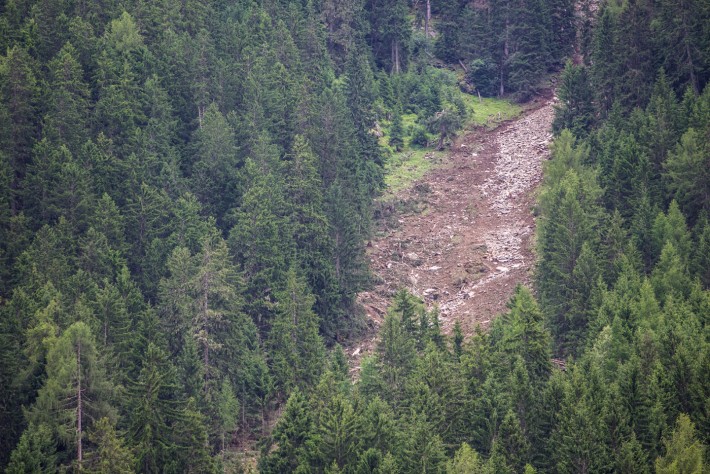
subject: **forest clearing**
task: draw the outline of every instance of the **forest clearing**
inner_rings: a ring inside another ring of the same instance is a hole
[[[455,321],[459,321],[464,334],[470,336],[478,325],[486,329],[494,316],[503,312],[517,284],[530,285],[534,263],[535,221],[533,214],[535,191],[542,178],[542,162],[548,158],[555,99],[549,90],[526,105],[522,115],[492,128],[476,126],[460,135],[434,169],[383,202],[376,237],[367,249],[376,285],[371,290],[360,293],[358,301],[366,308],[368,329],[362,340],[357,340],[347,349],[353,364],[374,349],[378,330],[397,290],[406,288],[424,301],[429,309],[438,307],[443,331],[450,335]]]

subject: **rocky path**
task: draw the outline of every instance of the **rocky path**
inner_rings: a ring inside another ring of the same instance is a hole
[[[372,242],[369,252],[371,267],[379,282],[371,291],[360,293],[359,302],[366,308],[370,329],[367,336],[348,349],[357,367],[360,355],[373,350],[378,328],[394,293],[403,286],[423,299],[431,307],[438,304],[443,329],[449,334],[456,320],[460,321],[464,332],[470,334],[478,324],[487,327],[493,317],[503,311],[517,283],[529,284],[534,260],[534,192],[542,177],[542,162],[548,157],[553,115],[552,97],[533,103],[522,116],[491,131],[477,130],[466,133],[454,144],[443,166],[434,170],[396,197],[400,207],[411,211],[382,220],[378,238]]]

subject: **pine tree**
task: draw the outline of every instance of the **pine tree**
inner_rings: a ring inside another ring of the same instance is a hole
[[[438,434],[436,434],[431,425],[425,420],[423,416],[415,414],[409,422],[405,432],[406,440],[400,455],[402,468],[403,472],[439,472],[444,470],[446,465],[446,457],[442,441]]]
[[[156,295],[160,278],[164,276],[159,269],[147,264],[147,258],[152,251],[159,246],[166,230],[169,211],[171,207],[169,198],[166,193],[142,182],[129,194],[125,207],[127,239],[132,245],[129,262],[131,270],[136,274],[136,278],[140,283],[142,291],[149,297],[155,297]]]
[[[83,70],[77,59],[77,52],[71,43],[67,43],[49,64],[51,81],[49,87],[49,109],[44,119],[44,133],[53,143],[66,145],[72,153],[77,154],[88,137],[87,130],[89,114],[89,90],[83,79]]]
[[[369,446],[377,451],[386,453],[395,450],[401,441],[399,429],[396,423],[395,416],[391,407],[376,395],[374,398],[368,397],[369,401],[364,409],[361,413],[361,437],[363,446]]]
[[[611,7],[605,5],[600,12],[597,26],[595,30],[591,57],[593,66],[591,72],[595,95],[595,102],[598,113],[605,118],[610,111],[617,97],[615,80],[618,76],[619,70],[619,58],[616,53],[617,35],[617,15]]]
[[[404,132],[402,124],[402,118],[400,110],[396,108],[392,120],[390,131],[389,145],[393,147],[397,152],[401,151],[404,145]]]
[[[661,183],[662,165],[667,156],[679,139],[685,126],[687,118],[682,115],[677,96],[668,83],[665,71],[661,69],[656,80],[646,111],[645,124],[639,128],[646,128],[642,135],[647,143],[648,154],[650,163],[650,179],[654,196],[660,193]]]
[[[193,141],[196,151],[195,161],[192,167],[192,190],[202,203],[205,210],[209,215],[216,217],[219,223],[223,219],[225,214],[237,199],[240,188],[238,169],[240,165],[234,140],[234,132],[226,119],[221,113],[215,103],[211,103],[202,114],[200,127],[195,131]]]
[[[595,230],[599,224],[600,212],[598,201],[601,191],[596,182],[596,175],[592,172],[585,169],[581,176],[570,170],[558,185],[553,185],[548,196],[549,203],[543,202],[544,219],[541,223],[538,244],[541,259],[538,281],[541,305],[546,314],[550,316],[556,339],[560,340],[569,329],[569,322],[565,319],[571,300],[575,265],[585,242],[594,242],[597,237]]]
[[[138,163],[133,172],[148,183],[174,196],[183,190],[185,186],[184,179],[180,169],[179,152],[175,138],[180,132],[179,128],[180,124],[176,118],[171,100],[160,78],[156,75],[152,75],[145,82],[143,88],[144,93],[143,102],[146,121],[145,125],[134,131],[129,148],[135,155]]]
[[[7,151],[12,172],[11,183],[11,189],[14,195],[19,190],[21,181],[25,174],[26,167],[30,160],[30,156],[33,144],[37,134],[37,120],[36,113],[37,101],[39,92],[34,63],[26,50],[19,46],[15,46],[7,51],[7,56],[3,58],[0,68],[0,75],[2,82],[0,93],[4,110],[0,115],[3,121],[4,134],[3,149]],[[16,214],[20,209],[17,196],[13,195],[11,206],[12,213]]]
[[[393,401],[395,406],[401,397],[407,377],[413,367],[415,353],[415,349],[413,337],[406,329],[400,317],[393,314],[387,314],[380,333],[381,338],[377,348],[382,377],[387,389],[386,394],[388,401]]]
[[[216,464],[210,453],[208,434],[204,417],[197,409],[195,400],[190,398],[178,422],[174,427],[176,438],[178,441],[179,449],[175,460],[179,469],[184,472],[193,473],[204,473],[208,474],[216,472]]]
[[[663,247],[659,261],[653,271],[651,282],[654,287],[657,296],[662,303],[670,299],[677,298],[682,298],[687,296],[691,286],[690,278],[687,272],[687,268],[673,243],[669,242]]]
[[[701,474],[708,468],[704,458],[705,454],[705,446],[696,440],[695,427],[686,414],[681,414],[678,418],[675,428],[670,439],[664,440],[666,451],[665,456],[657,458],[655,464],[656,472],[660,474],[675,473]]]
[[[221,450],[223,457],[231,437],[237,431],[240,409],[239,402],[234,393],[231,381],[226,377],[222,379],[220,391],[217,397],[217,407],[219,426],[219,433],[221,441]]]
[[[325,194],[324,204],[331,231],[330,237],[333,247],[333,268],[337,284],[340,291],[342,306],[346,308],[351,305],[359,291],[364,288],[369,277],[368,273],[369,269],[365,257],[365,240],[368,230],[368,225],[365,217],[360,213],[369,213],[368,207],[361,209],[357,201],[364,201],[363,196],[354,196],[346,187],[346,182],[339,180],[332,184]]]
[[[215,361],[211,360],[211,352],[214,359],[218,359],[224,342],[222,334],[229,325],[233,324],[233,319],[241,304],[238,287],[238,278],[230,262],[226,243],[220,236],[210,235],[203,240],[201,252],[197,256],[197,271],[193,278],[194,292],[191,296],[196,306],[191,315],[190,330],[198,345],[204,365],[206,382],[215,376]]]
[[[366,7],[370,15],[370,29],[369,33],[370,45],[377,61],[387,70],[394,74],[399,74],[406,68],[408,48],[411,32],[411,26],[408,18],[409,10],[407,2],[400,0],[386,3],[381,3],[374,1],[366,1]]]
[[[128,142],[129,137],[134,133],[134,129],[144,123],[142,87],[145,81],[144,69],[149,53],[133,17],[125,11],[120,17],[112,20],[101,39],[102,51],[98,59],[97,81],[99,86],[99,96],[95,108],[95,132],[102,132],[120,148]]]
[[[362,1],[325,0],[321,9],[321,14],[326,30],[326,42],[328,51],[337,71],[342,71],[347,55],[358,42],[362,40],[364,13]]]
[[[383,178],[382,171],[383,161],[376,138],[370,131],[374,124],[374,119],[372,109],[375,98],[374,83],[374,78],[366,57],[362,50],[353,48],[348,58],[345,71],[346,79],[346,95],[347,105],[350,110],[355,129],[355,135],[359,149],[359,158],[352,171],[358,178],[356,189],[360,190],[371,197],[383,184]]]
[[[438,57],[446,61],[453,63],[460,59],[461,52],[460,47],[462,42],[460,37],[465,33],[461,23],[462,11],[462,2],[448,0],[450,1],[436,2],[434,4],[439,10],[441,21],[438,27],[439,33],[435,45],[435,52]]]
[[[684,261],[688,260],[690,253],[691,237],[688,228],[686,218],[681,211],[677,201],[671,201],[665,214],[661,212],[657,215],[653,225],[653,237],[655,253],[658,255],[664,246],[670,242],[676,247]]]
[[[94,339],[87,324],[83,322],[76,322],[66,329],[47,354],[47,380],[38,393],[37,401],[28,413],[30,422],[36,425],[46,424],[59,442],[62,449],[61,462],[66,463],[75,463],[80,470],[84,462],[84,449],[86,432],[91,430],[94,421],[105,415],[111,415],[113,411],[109,404],[109,393],[111,389],[99,361]]]
[[[615,470],[618,472],[627,472],[631,474],[646,474],[650,473],[648,466],[648,462],[640,444],[633,435],[630,439],[622,444],[617,455],[615,466]]]
[[[38,426],[31,425],[25,429],[17,447],[13,450],[6,471],[9,474],[24,474],[29,472],[36,473],[47,473],[56,472],[58,467],[57,463],[56,440],[50,429],[47,425],[42,424]]]
[[[154,344],[149,343],[139,375],[135,382],[127,384],[127,391],[129,399],[127,404],[130,408],[128,436],[134,448],[137,460],[136,467],[139,472],[154,473],[160,472],[162,467],[169,464],[177,448],[171,428],[180,417],[177,399],[178,389],[175,369],[167,359],[167,355]]]
[[[530,446],[521,429],[519,420],[512,410],[508,410],[498,431],[498,435],[494,446],[494,451],[498,450],[508,466],[515,472],[522,472],[529,457]]]
[[[545,67],[549,62],[548,28],[545,4],[541,2],[515,2],[507,0],[499,0],[491,4],[491,20],[494,31],[498,32],[497,43],[494,48],[494,56],[499,66],[499,95],[512,92],[517,93],[522,98],[528,97],[531,91],[538,86],[534,83],[540,76]]]
[[[710,212],[710,176],[708,176],[710,150],[708,150],[707,140],[703,139],[701,133],[692,128],[683,134],[681,141],[668,155],[667,159],[663,164],[666,171],[666,176],[669,181],[669,187],[674,197],[692,221],[703,211]]]
[[[573,271],[573,288],[571,296],[573,298],[567,317],[570,327],[568,338],[570,347],[578,346],[579,342],[584,340],[588,332],[589,325],[594,319],[598,301],[594,297],[598,292],[601,273],[597,260],[589,245],[586,241],[583,245]]]
[[[235,212],[236,223],[230,231],[229,242],[231,251],[244,276],[246,282],[245,297],[247,305],[245,309],[260,329],[268,328],[274,315],[274,301],[273,288],[282,286],[292,253],[293,246],[285,215],[285,201],[283,181],[275,169],[276,156],[272,155],[271,147],[267,147],[267,152],[260,163],[248,159],[245,166],[246,180],[252,184],[244,194],[241,207]]]
[[[553,458],[559,472],[567,473],[588,472],[596,472],[605,468],[609,461],[605,448],[602,442],[603,428],[587,394],[579,391],[581,387],[573,387],[568,385],[565,391],[564,401],[560,409],[558,425],[549,442],[553,452]],[[580,381],[578,380],[572,384],[578,385]]]
[[[497,349],[508,356],[508,364],[512,365],[516,356],[520,355],[531,378],[537,385],[545,382],[550,372],[550,338],[543,325],[543,316],[529,289],[523,286],[518,286],[508,305],[511,311],[504,317],[503,335],[496,345]]]
[[[316,429],[319,436],[318,457],[321,465],[329,466],[334,463],[340,468],[350,465],[356,460],[359,434],[358,418],[350,402],[338,393],[334,398],[327,401],[323,411],[319,416],[319,422]]]
[[[710,18],[710,11],[702,6],[702,2],[693,1],[680,3],[664,1],[660,3],[655,20],[652,24],[652,31],[658,35],[657,41],[664,59],[664,66],[667,71],[671,72],[674,85],[677,90],[682,90],[686,85],[697,93],[700,92],[700,84],[707,79],[707,44],[700,39],[707,31],[707,22]]]
[[[559,87],[558,94],[562,105],[555,108],[555,118],[552,129],[559,133],[563,129],[569,129],[577,138],[586,136],[593,122],[594,114],[592,99],[592,90],[589,83],[587,68],[580,66],[576,66],[568,61],[560,79],[561,83]]]
[[[108,474],[129,473],[134,473],[135,458],[130,450],[126,447],[116,431],[115,427],[109,419],[104,417],[97,421],[94,426],[93,430],[89,435],[89,441],[96,447],[87,454],[85,470],[90,473],[104,473]]]
[[[398,316],[401,321],[401,326],[407,334],[413,337],[417,334],[416,325],[417,323],[416,318],[423,308],[420,300],[413,295],[406,289],[402,287],[396,294],[392,305],[390,311]]]
[[[286,212],[289,217],[288,227],[296,249],[296,258],[304,270],[305,275],[316,298],[315,310],[321,317],[322,332],[332,338],[337,332],[340,326],[333,313],[336,306],[337,290],[332,259],[332,249],[329,237],[330,225],[324,210],[322,184],[316,165],[316,158],[309,145],[302,136],[295,136],[290,156],[284,167],[284,191],[286,199]]]
[[[273,439],[277,446],[276,450],[263,456],[260,461],[260,471],[266,473],[295,472],[298,467],[308,463],[314,447],[314,442],[318,440],[315,434],[312,416],[307,401],[299,389],[295,389],[288,400],[282,417],[273,432]]]
[[[291,267],[286,276],[286,288],[276,294],[277,312],[266,343],[270,361],[270,367],[275,379],[276,389],[283,396],[290,393],[295,386],[303,388],[315,384],[319,377],[324,360],[324,348],[322,340],[318,334],[318,319],[313,310],[315,299],[310,293],[304,279],[297,274],[295,268]]]
[[[467,443],[462,443],[461,447],[456,452],[453,459],[448,462],[446,468],[446,474],[483,474],[483,462],[477,452],[470,447]]]
[[[656,68],[654,61],[654,48],[651,40],[653,36],[650,29],[653,8],[652,3],[644,0],[626,4],[619,12],[616,30],[617,37],[616,62],[619,66],[616,78],[617,98],[627,110],[631,110],[635,107],[643,107],[651,91],[655,76]]]
[[[698,275],[704,288],[710,288],[710,224],[707,219],[706,215],[702,215],[694,228],[695,238],[694,246],[695,252],[691,260],[691,268],[694,274]]]
[[[453,342],[454,354],[459,361],[463,352],[463,345],[464,337],[461,328],[460,320],[456,320],[454,327],[454,333]]]

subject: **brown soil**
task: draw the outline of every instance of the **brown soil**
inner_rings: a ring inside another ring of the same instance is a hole
[[[460,321],[464,334],[471,334],[477,325],[487,328],[493,318],[505,310],[505,305],[517,284],[529,285],[534,262],[534,239],[535,223],[533,212],[536,190],[542,177],[542,162],[548,157],[554,98],[550,94],[528,105],[526,113],[492,130],[478,129],[467,132],[454,143],[443,164],[430,172],[382,208],[393,212],[378,221],[378,238],[372,241],[368,252],[377,283],[373,289],[360,294],[358,300],[367,312],[368,333],[346,349],[357,371],[360,357],[374,350],[378,330],[394,293],[403,286],[424,300],[428,307],[439,306],[441,323],[446,333],[450,333],[456,320]]]

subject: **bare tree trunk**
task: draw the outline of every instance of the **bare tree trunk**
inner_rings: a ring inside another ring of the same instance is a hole
[[[499,95],[503,96],[505,92],[504,83],[504,76],[505,64],[509,56],[509,21],[506,17],[505,30],[504,53],[500,71],[500,84]]]
[[[203,321],[202,320],[204,335],[204,340],[203,342],[204,346],[203,359],[205,367],[205,384],[209,378],[209,343],[208,320],[208,293],[210,284],[208,276],[210,274],[206,272],[203,282],[203,295],[201,308]]]
[[[499,96],[503,96],[505,91],[504,88],[503,71],[503,67],[501,67],[500,74],[500,81]]]
[[[82,394],[81,365],[81,341],[78,341],[77,352],[77,364],[78,378],[77,401],[77,450],[78,470],[81,471],[82,469],[83,454],[82,449],[82,425],[83,417]]]
[[[205,107],[200,105],[198,105],[198,118],[199,128],[202,129],[203,123],[203,119],[205,111]]]
[[[391,44],[391,49],[392,71],[393,74],[399,74],[400,70],[399,46],[398,40],[393,40]]]
[[[335,267],[336,279],[340,282],[341,272],[341,258],[339,250],[335,256]],[[341,245],[341,233],[338,231],[335,236],[335,246],[338,250]]]
[[[400,72],[400,60],[399,53],[400,51],[399,46],[399,42],[395,40],[395,57],[396,71],[398,75]]]
[[[429,36],[429,30],[431,14],[431,9],[430,0],[426,0],[426,4],[425,23],[425,37],[428,42]]]

